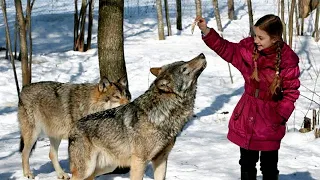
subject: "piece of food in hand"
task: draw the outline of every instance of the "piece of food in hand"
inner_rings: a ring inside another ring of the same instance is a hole
[[[197,26],[198,21],[194,21],[191,26],[191,33],[193,34],[196,24]]]

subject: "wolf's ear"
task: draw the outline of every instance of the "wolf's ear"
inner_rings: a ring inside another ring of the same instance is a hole
[[[106,87],[111,85],[111,82],[107,79],[109,78],[104,77],[100,80],[98,88],[99,92],[105,92],[105,89]]]
[[[150,72],[155,76],[157,77],[160,73],[162,69],[161,67],[158,67],[154,68],[150,68]]]
[[[171,82],[166,79],[161,79],[156,82],[156,86],[161,90],[165,92],[173,92],[173,91],[170,83]]]
[[[124,87],[128,86],[127,85],[127,79],[126,75],[122,77],[118,80],[118,84],[119,83]]]

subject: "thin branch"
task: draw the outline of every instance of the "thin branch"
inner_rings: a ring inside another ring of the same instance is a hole
[[[2,9],[3,13],[4,21],[6,28],[6,36],[8,41],[6,42],[8,42],[8,46],[10,57],[10,59],[11,61],[14,74],[15,81],[16,85],[17,93],[18,97],[20,97],[20,93],[18,81],[17,76],[16,69],[14,61],[14,58],[12,53],[11,44],[9,29],[8,24],[6,10],[6,4],[5,0],[0,1],[2,2]]]
[[[319,106],[320,106],[320,104],[315,101],[314,100],[307,97],[301,94],[299,95],[313,102]]]
[[[310,89],[302,84],[300,85],[302,86],[308,90],[309,91],[313,93],[317,96],[320,97],[320,95],[319,95],[314,91]]]

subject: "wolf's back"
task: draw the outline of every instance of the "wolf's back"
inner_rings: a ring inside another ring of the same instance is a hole
[[[33,83],[24,87],[23,86],[19,100],[19,107],[24,106],[24,108],[29,110],[31,111],[40,108],[44,110],[55,111],[54,107],[60,107],[59,109],[61,110],[61,107],[66,107],[65,103],[69,100],[67,98],[70,92],[70,88],[71,86],[61,83],[57,82],[40,82],[38,83]],[[52,109],[47,109],[49,108],[54,108]]]

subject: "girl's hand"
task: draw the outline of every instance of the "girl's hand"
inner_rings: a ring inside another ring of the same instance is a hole
[[[207,23],[206,21],[203,17],[199,16],[198,15],[195,19],[195,22],[204,35],[207,35],[210,31],[211,30],[207,27]]]

